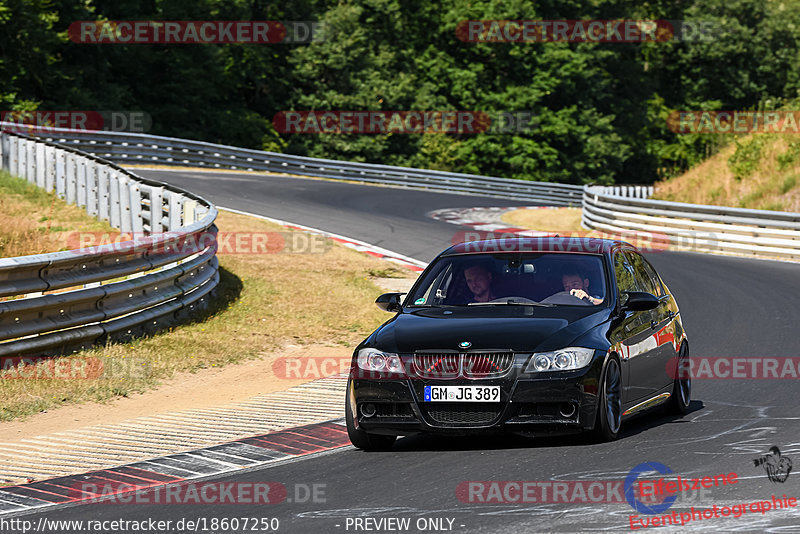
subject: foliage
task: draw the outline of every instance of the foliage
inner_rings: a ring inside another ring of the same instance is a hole
[[[674,133],[667,128],[667,118],[673,110],[777,109],[800,95],[800,72],[796,69],[800,31],[800,0],[699,0],[687,4],[665,0],[541,1],[507,0],[299,0],[277,3],[260,0],[0,0],[0,104],[3,110],[141,110],[153,118],[152,133],[329,158],[384,163],[535,180],[581,183],[649,182],[678,174],[726,144],[721,136]],[[85,20],[318,20],[325,23],[324,40],[305,44],[111,44],[97,45],[72,43],[66,33],[71,22]],[[289,110],[418,110],[529,111],[536,117],[530,130],[499,134],[278,134],[271,123],[276,113]],[[713,29],[705,39],[632,44],[604,43],[468,43],[455,36],[460,21],[499,19],[618,19],[702,20]]]
[[[758,166],[761,160],[762,151],[767,139],[763,134],[757,136],[753,136],[741,142],[735,140],[736,148],[735,153],[728,158],[728,165],[736,180],[740,180],[750,177]]]

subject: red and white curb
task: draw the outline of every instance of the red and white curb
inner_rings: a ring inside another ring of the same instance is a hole
[[[40,435],[0,444],[0,483],[22,483],[55,478],[104,469],[205,447],[297,426],[313,424],[344,417],[345,381],[335,375],[310,381],[281,391],[262,394],[239,401],[211,406],[152,414],[118,422],[79,427],[65,431]]]
[[[518,207],[488,207],[454,208],[441,209],[430,212],[426,215],[436,220],[494,234],[508,234],[533,237],[553,235],[552,232],[537,231],[510,226],[502,220],[502,215],[506,213],[520,209],[557,209],[552,207],[543,207],[520,206]]]
[[[27,484],[0,488],[0,517],[63,504],[112,500],[126,501],[125,494],[228,473],[343,447],[350,444],[343,420],[336,420],[291,428],[246,438],[210,447],[86,473],[55,478]]]
[[[413,271],[422,272],[427,265],[427,263],[421,261],[356,239],[325,231],[320,229],[289,222],[274,218],[229,208],[218,207],[219,210],[253,217],[271,222],[292,229],[301,230],[310,233],[324,236],[347,247],[372,256],[399,264]]]

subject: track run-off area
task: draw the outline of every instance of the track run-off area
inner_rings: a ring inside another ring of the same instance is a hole
[[[489,491],[464,494],[465,483],[479,481],[487,488],[508,488],[507,481],[542,483],[536,493],[566,481],[571,493],[575,481],[600,482],[606,493],[613,493],[636,465],[656,461],[683,478],[698,478],[737,473],[737,483],[682,493],[666,514],[701,509],[741,506],[768,500],[776,509],[690,519],[682,530],[800,532],[799,507],[777,506],[771,497],[800,498],[800,474],[793,472],[782,482],[771,481],[758,461],[775,445],[785,458],[800,462],[800,421],[797,379],[694,379],[690,411],[685,417],[671,417],[656,411],[624,424],[618,441],[596,445],[577,437],[551,438],[489,437],[447,438],[416,436],[398,439],[392,451],[367,453],[345,446],[198,478],[205,483],[281,484],[286,493],[269,503],[204,505],[191,502],[74,503],[8,516],[38,524],[38,520],[171,520],[205,521],[209,532],[275,531],[280,532],[521,532],[629,530],[633,527],[647,530],[645,520],[657,516],[638,514],[642,522],[632,522],[633,508],[612,494],[601,499],[565,493],[566,498],[512,503],[514,494],[492,499]],[[149,170],[136,169],[137,174],[183,187],[220,206],[320,229],[375,245],[427,263],[466,229],[429,217],[429,212],[449,208],[489,207],[515,204],[501,199],[251,173]],[[646,254],[678,300],[693,357],[776,358],[800,356],[800,264],[679,252],[663,251]],[[257,518],[255,530],[220,522],[231,518]],[[216,517],[216,530],[209,529]]]

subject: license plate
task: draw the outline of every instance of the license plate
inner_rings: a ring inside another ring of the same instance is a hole
[[[424,393],[424,402],[500,402],[500,386],[425,386]]]

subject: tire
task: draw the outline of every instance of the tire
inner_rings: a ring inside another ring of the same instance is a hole
[[[351,398],[352,392],[351,383],[348,381],[346,405],[345,407],[346,425],[349,439],[355,447],[365,451],[390,450],[397,436],[387,435],[370,434],[360,428],[357,428],[351,406]]]
[[[688,411],[691,400],[691,377],[688,371],[683,371],[689,358],[689,352],[687,344],[684,342],[681,346],[679,353],[679,358],[673,385],[672,395],[667,406],[667,412],[676,415],[685,415]]]
[[[603,370],[601,377],[600,386],[594,432],[594,437],[597,441],[604,442],[612,441],[617,439],[621,424],[622,413],[621,390],[622,375],[619,362],[616,357],[610,357]]]

